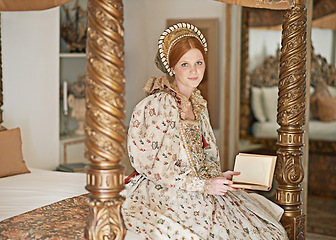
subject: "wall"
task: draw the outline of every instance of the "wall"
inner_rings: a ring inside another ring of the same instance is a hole
[[[59,26],[58,15],[58,8],[55,9],[37,12],[5,12],[1,13],[1,27],[3,74],[4,116],[4,125],[9,128],[20,127],[22,136],[24,157],[28,165],[32,167],[38,167],[46,169],[51,169],[58,165],[58,138],[59,140],[58,131],[59,126],[58,119],[58,55],[59,42],[58,31]]]

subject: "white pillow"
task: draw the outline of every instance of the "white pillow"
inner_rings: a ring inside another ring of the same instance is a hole
[[[252,111],[256,119],[260,122],[264,122],[266,121],[266,117],[264,109],[262,94],[262,92],[261,88],[256,87],[252,87],[251,90],[251,105]]]
[[[274,122],[276,122],[277,116],[277,107],[278,91],[278,87],[276,86],[274,87],[263,87],[261,88],[262,92],[262,100],[263,98],[264,109],[267,121]]]
[[[327,85],[329,86],[327,86],[329,92],[331,96],[332,97],[336,97],[336,87],[332,86]]]
[[[310,96],[314,93],[315,89],[313,86],[310,86]]]

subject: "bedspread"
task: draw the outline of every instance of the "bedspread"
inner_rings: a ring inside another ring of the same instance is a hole
[[[88,212],[88,206],[85,201],[88,194],[84,194],[79,196],[66,199],[28,212],[17,216],[12,217],[0,222],[0,239],[63,239],[67,239],[71,240],[80,239],[84,239],[84,230]]]

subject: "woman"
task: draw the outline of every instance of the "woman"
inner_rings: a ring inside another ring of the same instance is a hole
[[[128,132],[128,150],[131,163],[139,174],[131,179],[123,193],[126,198],[122,208],[123,217],[127,228],[148,239],[160,240],[169,239],[287,239],[284,229],[271,215],[261,207],[247,194],[242,190],[237,190],[229,186],[233,175],[238,175],[238,172],[229,171],[222,173],[219,166],[219,156],[213,132],[210,123],[206,103],[197,87],[203,79],[206,66],[206,58],[207,46],[205,38],[197,28],[190,24],[178,23],[164,31],[159,40],[159,48],[156,60],[156,64],[163,72],[173,76],[174,80],[171,84],[166,77],[152,78],[147,82],[144,88],[147,95],[134,109]]]

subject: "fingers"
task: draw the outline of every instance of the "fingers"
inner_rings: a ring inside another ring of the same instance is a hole
[[[232,179],[232,176],[237,175],[241,174],[239,173],[241,172],[233,171],[227,171],[223,173],[223,177],[227,178],[228,179]]]
[[[230,180],[228,179],[223,179],[222,182],[222,184],[226,185],[230,185],[234,183]]]
[[[208,194],[215,195],[223,195],[228,191],[236,191],[236,189],[232,187],[228,186],[231,185],[233,182],[223,177],[219,177],[212,180],[210,187],[208,189]]]
[[[219,191],[218,190],[218,194],[213,194],[216,195],[224,195],[229,191],[236,191],[236,189],[231,187],[227,187],[223,189]]]
[[[214,184],[226,185],[230,185],[234,183],[230,180],[224,177],[217,177],[219,178],[215,178],[212,182]]]

